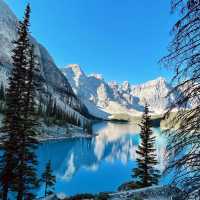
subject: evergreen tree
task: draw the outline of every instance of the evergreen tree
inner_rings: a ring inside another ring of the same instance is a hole
[[[42,175],[42,182],[44,182],[45,186],[45,198],[48,194],[49,195],[53,193],[53,190],[52,190],[56,182],[56,178],[52,173],[51,165],[51,161],[49,161],[46,166],[44,173]]]
[[[78,116],[77,119],[77,126],[80,127],[81,127],[81,123],[80,116]]]
[[[88,120],[87,129],[87,133],[90,135],[92,135],[93,131],[92,130],[92,124],[90,120]]]
[[[87,120],[85,120],[83,124],[83,130],[84,130],[86,134],[92,135],[93,131],[92,130],[92,125],[91,121]]]
[[[5,108],[5,92],[3,83],[2,81],[0,88],[0,112],[4,112]]]
[[[57,110],[57,108],[56,99],[53,104],[52,113],[53,116],[56,116]]]
[[[0,88],[0,99],[1,101],[5,101],[5,92],[3,83],[2,81]]]
[[[16,47],[13,51],[13,68],[11,74],[9,78],[9,87],[7,91],[7,108],[4,122],[4,126],[1,131],[7,134],[7,139],[3,144],[3,149],[4,153],[1,159],[1,181],[3,193],[3,200],[7,200],[8,191],[10,187],[11,181],[14,177],[14,173],[13,170],[17,164],[17,158],[16,154],[17,148],[17,135],[21,131],[22,127],[20,123],[21,116],[22,112],[21,107],[21,88],[24,87],[24,81],[25,73],[24,75],[25,57],[25,53],[27,45],[27,37],[25,36],[27,31],[25,27],[25,19],[24,22],[19,22],[18,32],[19,36],[18,40],[15,43]]]
[[[38,183],[35,170],[36,158],[34,151],[37,146],[37,142],[35,138],[36,132],[33,130],[36,123],[34,119],[34,99],[37,86],[34,76],[36,72],[35,59],[33,53],[33,48],[30,44],[28,34],[29,30],[30,6],[28,5],[25,12],[25,16],[22,22],[19,22],[18,31],[18,39],[14,42],[15,46],[12,57],[13,61],[13,67],[9,81],[9,86],[7,91],[6,100],[7,107],[2,132],[6,133],[6,140],[4,141],[2,146],[3,150],[3,155],[0,164],[1,170],[0,177],[2,189],[2,199],[7,200],[9,189],[11,189],[17,193],[17,200],[23,200],[28,193],[30,198],[34,195],[30,192]]]
[[[196,193],[198,197],[200,190],[200,122],[200,76],[200,38],[199,40],[200,32],[200,0],[171,0],[171,12],[176,14],[178,17],[176,22],[172,28],[171,34],[173,37],[168,49],[170,53],[161,60],[161,61],[166,67],[171,69],[173,73],[172,84],[173,87],[169,94],[177,94],[176,95],[172,102],[166,115],[170,123],[167,132],[169,142],[167,147],[169,155],[168,172],[176,170],[175,176],[173,178],[173,184],[185,191],[188,195],[185,199],[190,199],[190,194],[193,195]],[[176,107],[180,108],[174,117],[170,114]],[[171,131],[176,127],[177,127],[176,131]]]
[[[37,113],[39,116],[43,116],[43,106],[42,97],[40,94],[39,99],[38,106]]]
[[[159,172],[160,171],[155,169],[155,165],[157,164],[156,155],[156,151],[154,148],[155,138],[151,129],[151,118],[149,114],[149,111],[148,106],[146,103],[142,120],[140,125],[141,129],[140,135],[141,139],[141,143],[138,148],[136,152],[138,156],[137,161],[138,167],[134,169],[133,170],[133,175],[132,177],[136,179],[136,183],[137,187],[141,188],[150,186],[158,184],[159,176],[160,178]]]
[[[53,108],[53,100],[51,95],[50,94],[49,98],[46,109],[46,113],[47,117],[51,117],[52,116]]]
[[[15,170],[16,177],[15,180],[15,186],[14,191],[18,192],[17,200],[22,200],[28,193],[29,199],[35,195],[31,191],[38,187],[38,181],[36,171],[37,159],[35,154],[35,150],[37,147],[38,141],[36,140],[37,132],[34,127],[38,124],[36,120],[35,113],[35,99],[36,93],[38,86],[37,80],[35,78],[35,74],[37,73],[33,46],[31,46],[29,50],[29,54],[30,58],[29,63],[26,70],[27,70],[25,80],[25,87],[23,88],[24,98],[23,116],[21,119],[23,127],[22,131],[18,138],[18,142],[20,145],[17,152],[19,161],[18,165]]]

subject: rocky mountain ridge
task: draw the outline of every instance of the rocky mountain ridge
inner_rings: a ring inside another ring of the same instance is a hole
[[[59,107],[63,110],[74,112],[78,115],[82,115],[88,116],[88,111],[84,104],[81,101],[75,94],[72,89],[68,81],[64,75],[60,71],[56,65],[53,59],[50,55],[48,51],[30,35],[31,42],[34,44],[35,52],[40,68],[41,73],[41,77],[43,81],[43,85],[41,95],[44,102],[47,101],[50,96],[56,102]],[[0,47],[1,45],[0,52],[0,83],[4,84],[4,87],[6,87],[8,83],[7,80],[10,72],[12,68],[12,60],[11,58],[12,54],[12,50],[14,47],[13,41],[18,37],[17,30],[18,19],[8,6],[3,0],[0,0]]]
[[[86,75],[78,64],[72,64],[61,69],[63,73],[67,78],[77,96],[82,99],[84,103],[92,114],[99,117],[108,118],[118,115],[126,114],[134,116],[139,116],[142,114],[145,102],[148,102],[152,115],[158,115],[163,114],[171,102],[176,97],[173,95],[167,97],[168,92],[171,90],[171,86],[168,84],[164,78],[160,77],[154,80],[138,85],[132,85],[126,81],[120,84],[114,81],[108,83],[104,80],[102,76],[97,74]]]

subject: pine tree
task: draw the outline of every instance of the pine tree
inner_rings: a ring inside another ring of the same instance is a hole
[[[45,192],[44,196],[47,197],[45,196],[49,195],[53,193],[53,190],[52,190],[56,182],[56,178],[53,174],[52,176],[51,161],[49,161],[46,166],[44,173],[42,175],[42,182],[44,182],[45,186]]]
[[[169,160],[167,170],[169,173],[173,170],[177,170],[172,180],[173,185],[175,185],[185,191],[188,195],[186,198],[181,199],[189,199],[190,194],[194,196],[195,192],[198,196],[200,192],[200,122],[200,77],[200,41],[199,37],[200,33],[200,0],[171,0],[171,12],[176,14],[178,17],[176,22],[172,28],[171,34],[173,37],[168,49],[169,51],[168,55],[164,57],[161,61],[167,68],[172,70],[173,74],[172,83],[173,88],[168,95],[175,94],[175,97],[169,106],[169,109],[166,115],[169,121],[169,128],[165,134],[167,133],[169,142],[167,147]],[[170,114],[176,107],[180,108],[174,117]],[[177,127],[176,131],[171,131],[176,127]]]
[[[9,85],[6,97],[6,112],[2,132],[6,134],[6,139],[3,143],[2,147],[4,152],[0,162],[1,172],[0,177],[2,189],[2,199],[7,200],[9,190],[12,190],[17,193],[17,199],[22,200],[28,193],[30,198],[34,195],[30,191],[35,188],[37,182],[36,171],[35,173],[36,157],[34,151],[37,145],[35,137],[34,125],[36,125],[34,118],[34,98],[37,85],[34,78],[35,69],[35,65],[33,53],[33,48],[30,44],[28,34],[29,29],[30,7],[28,4],[25,12],[25,16],[22,22],[19,22],[18,31],[18,39],[14,42],[15,46],[12,57],[13,61],[13,68],[9,80]]]
[[[137,161],[138,167],[134,169],[133,168],[133,173],[132,177],[136,179],[136,183],[137,187],[141,188],[150,186],[158,184],[159,176],[159,170],[155,169],[155,165],[158,163],[156,159],[156,151],[154,148],[155,138],[151,129],[151,118],[149,114],[149,111],[148,106],[146,103],[142,120],[140,125],[141,129],[140,135],[141,139],[141,143],[138,148],[136,152],[138,156]]]
[[[39,116],[43,116],[43,108],[42,97],[40,94],[39,99],[38,106],[37,113]]]
[[[0,112],[4,112],[5,108],[4,109],[5,105],[5,92],[3,83],[2,81],[0,88]]]
[[[88,120],[87,125],[87,134],[92,135],[93,131],[92,133],[92,124],[90,120]]]
[[[5,101],[5,92],[3,83],[2,81],[0,88],[0,99],[1,101]]]
[[[77,119],[77,126],[80,127],[81,127],[81,123],[80,116],[78,116]]]
[[[48,101],[46,109],[46,113],[47,117],[51,117],[52,116],[53,108],[53,100],[51,95],[50,94]]]
[[[3,200],[7,200],[8,191],[10,187],[11,181],[14,177],[14,169],[17,164],[17,158],[16,154],[17,150],[17,135],[21,131],[22,127],[20,123],[21,115],[22,112],[21,107],[21,88],[24,87],[24,81],[25,73],[24,75],[25,58],[25,53],[27,42],[27,37],[25,36],[27,31],[25,27],[25,19],[24,22],[19,22],[18,32],[19,36],[18,40],[13,44],[17,45],[13,51],[13,68],[11,74],[9,78],[9,87],[7,91],[7,108],[4,122],[4,126],[1,131],[7,134],[7,140],[3,143],[3,147],[4,153],[1,159],[1,181],[3,193]]]
[[[18,158],[19,162],[17,168],[16,166],[15,172],[16,176],[14,184],[15,184],[14,191],[18,192],[17,200],[22,200],[27,194],[29,197],[29,199],[34,197],[34,195],[31,191],[39,186],[38,184],[38,180],[36,172],[37,158],[35,154],[35,150],[37,147],[38,142],[36,138],[37,134],[35,127],[38,123],[35,117],[35,99],[36,93],[38,86],[37,80],[35,79],[35,75],[38,72],[36,66],[34,54],[34,47],[30,45],[29,54],[29,64],[27,65],[25,81],[25,86],[23,89],[24,97],[23,118],[21,118],[21,123],[23,124],[23,128],[18,138],[18,142],[20,145],[17,152],[18,154]]]
[[[52,117],[53,115],[55,118],[57,111],[57,105],[55,100],[53,103],[52,113]]]

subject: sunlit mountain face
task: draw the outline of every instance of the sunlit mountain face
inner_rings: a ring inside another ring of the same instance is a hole
[[[63,192],[68,195],[80,193],[95,193],[109,191],[115,191],[120,184],[131,180],[131,171],[136,165],[136,150],[140,142],[139,131],[139,127],[133,124],[100,123],[93,126],[94,132],[99,134],[97,136],[91,139],[86,138],[76,139],[70,139],[63,141],[58,141],[48,142],[41,144],[38,150],[38,157],[39,161],[38,172],[42,172],[48,160],[51,160],[54,173],[57,177],[56,190],[57,193]],[[166,147],[166,138],[161,132],[159,128],[153,130],[156,137],[156,146],[159,163],[158,168],[162,171],[164,170],[167,163],[166,154],[167,156]],[[161,184],[168,181],[165,177],[161,179]],[[40,193],[44,189],[41,189]]]

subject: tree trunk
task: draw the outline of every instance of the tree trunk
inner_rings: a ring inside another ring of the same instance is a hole
[[[24,192],[24,187],[23,183],[20,183],[20,187],[19,187],[17,196],[17,200],[23,200]]]
[[[8,183],[6,183],[3,187],[3,195],[2,193],[3,197],[2,195],[2,200],[7,200],[8,196]]]
[[[45,185],[45,198],[47,195],[47,182]]]
[[[23,200],[23,191],[21,189],[18,193],[17,198],[17,200]]]
[[[2,191],[3,189],[2,193],[3,191],[2,196],[2,200],[7,200],[8,198],[9,183],[9,181],[11,178],[11,168],[9,167],[10,165],[9,161],[5,170],[7,172],[3,175],[2,180],[3,178],[3,186]],[[8,156],[8,161],[9,159],[9,158],[12,159]]]

